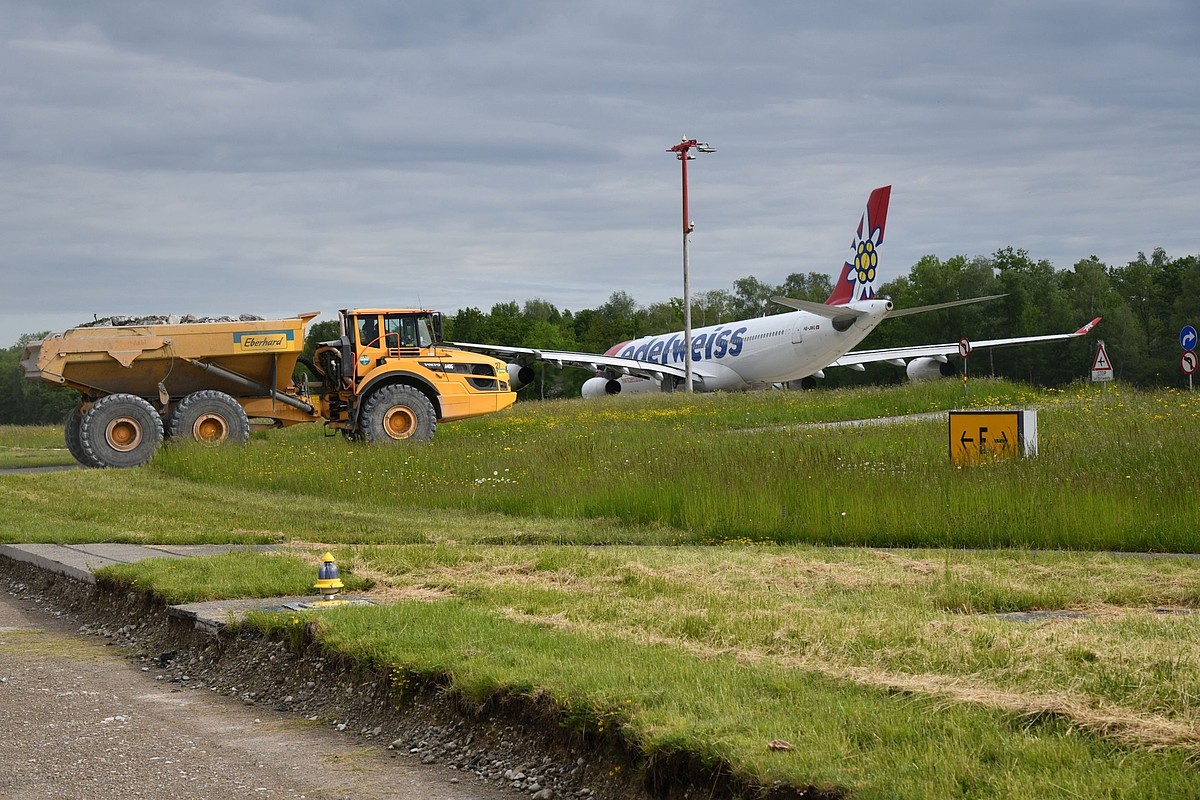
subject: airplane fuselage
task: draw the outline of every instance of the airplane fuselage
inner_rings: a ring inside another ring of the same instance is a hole
[[[694,375],[705,391],[737,389],[760,383],[780,383],[813,375],[852,349],[878,325],[891,309],[890,300],[871,300],[852,303],[846,307],[862,313],[838,319],[823,317],[802,310],[693,329],[691,351]],[[683,368],[686,355],[685,334],[680,332],[644,337],[614,346],[605,354]]]

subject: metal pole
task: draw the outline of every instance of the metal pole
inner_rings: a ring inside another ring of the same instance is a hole
[[[692,350],[691,310],[689,263],[689,235],[694,227],[690,219],[688,194],[687,163],[690,158],[689,150],[694,147],[700,152],[708,153],[716,151],[708,144],[684,137],[679,144],[669,148],[667,152],[674,152],[681,163],[682,195],[682,226],[683,242],[684,304],[685,390],[690,393],[693,389]]]
[[[686,147],[677,154],[682,166],[682,225],[683,247],[683,283],[685,362],[685,391],[689,393],[693,392],[692,351],[692,334],[690,296],[689,250],[689,235],[692,229],[689,217],[688,189],[687,176],[688,149]]]

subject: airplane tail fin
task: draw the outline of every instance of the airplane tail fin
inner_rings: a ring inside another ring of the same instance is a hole
[[[833,291],[825,303],[829,305],[843,305],[854,301],[874,298],[878,263],[878,249],[883,242],[891,185],[873,189],[851,245],[852,257],[844,264]]]

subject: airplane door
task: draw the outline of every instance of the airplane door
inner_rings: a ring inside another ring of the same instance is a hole
[[[792,343],[796,345],[802,344],[803,340],[803,334],[801,326],[797,325],[792,332]]]

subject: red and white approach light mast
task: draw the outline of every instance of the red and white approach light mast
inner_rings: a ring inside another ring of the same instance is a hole
[[[681,163],[682,175],[682,223],[683,245],[683,292],[684,314],[685,360],[685,391],[693,392],[692,363],[692,338],[689,271],[689,235],[694,228],[694,222],[690,221],[689,211],[687,162],[696,158],[688,152],[693,148],[702,153],[716,152],[714,148],[707,143],[684,137],[681,142],[668,149],[667,152],[674,152]]]

